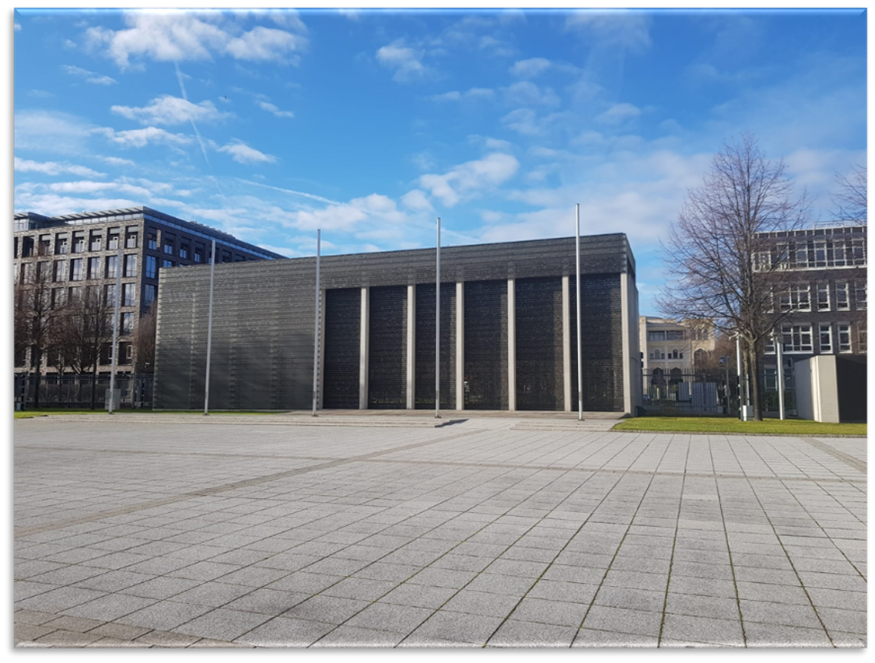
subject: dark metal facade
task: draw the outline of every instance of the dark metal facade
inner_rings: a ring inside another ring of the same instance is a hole
[[[574,285],[575,263],[574,238],[443,248],[441,254],[441,406],[456,408],[457,282],[463,283],[465,408],[507,409],[508,403],[508,279],[515,279],[516,318],[516,389],[518,409],[564,409],[562,276],[570,276],[570,325],[573,410],[577,408]],[[322,408],[358,408],[360,403],[361,288],[368,287],[367,404],[370,408],[403,408],[406,404],[408,285],[415,285],[414,407],[434,408],[434,250],[421,250],[323,257],[321,283],[325,293],[322,370]],[[312,399],[315,258],[216,265],[210,396],[211,409],[307,409]],[[624,234],[582,237],[584,410],[624,410],[623,339],[621,316],[621,275],[634,274],[634,261]],[[155,393],[155,407],[160,409],[201,408],[203,403],[209,285],[209,266],[161,272]]]

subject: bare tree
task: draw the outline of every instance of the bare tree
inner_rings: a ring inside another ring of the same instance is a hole
[[[91,374],[92,378],[91,400],[90,407],[95,410],[96,398],[97,372],[102,349],[112,338],[112,322],[113,302],[101,292],[99,286],[86,286],[83,294],[68,302],[56,326],[56,351],[62,356],[58,359],[79,375]]]
[[[849,175],[836,175],[836,180],[840,190],[833,197],[833,202],[836,206],[836,215],[838,220],[858,225],[867,225],[867,167],[858,165],[853,167]]]
[[[775,242],[760,233],[801,228],[806,223],[808,208],[805,196],[794,198],[792,182],[787,177],[783,161],[774,162],[765,158],[753,135],[745,133],[738,139],[725,144],[723,150],[714,157],[710,171],[700,188],[689,191],[678,220],[668,233],[668,243],[661,244],[669,280],[657,301],[664,314],[680,319],[711,319],[717,329],[740,337],[742,344],[743,370],[750,379],[755,420],[761,418],[757,380],[760,352],[777,324],[788,312],[773,312],[775,301],[787,285],[786,256],[777,254]]]
[[[136,335],[134,341],[136,361],[135,372],[139,374],[154,372],[155,356],[156,332],[156,322],[155,305],[153,304],[146,313],[141,316],[138,323]]]
[[[34,407],[39,408],[40,385],[43,368],[43,359],[50,348],[53,337],[53,325],[61,310],[53,303],[51,284],[51,262],[47,261],[35,262],[30,261],[20,263],[14,287],[14,345],[16,353],[23,355],[29,348],[31,353],[31,364],[35,369],[35,386]]]

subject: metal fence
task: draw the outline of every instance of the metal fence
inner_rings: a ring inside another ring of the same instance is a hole
[[[39,408],[90,408],[92,404],[92,394],[93,376],[74,376],[42,375],[39,380]],[[153,375],[134,375],[115,378],[115,387],[120,393],[119,408],[152,408]],[[31,409],[35,406],[37,382],[36,375],[31,373],[23,374],[19,373],[14,376],[14,396],[16,409]],[[94,405],[96,409],[106,409],[106,393],[110,385],[110,376],[99,374],[94,391]]]
[[[697,415],[717,415],[739,416],[739,386],[736,371],[730,370],[707,372],[682,372],[678,368],[664,373],[661,369],[651,369],[643,372],[643,402],[638,414],[658,414],[672,416]],[[762,416],[773,417],[779,416],[779,400],[776,368],[772,366],[764,369],[757,378]],[[795,379],[792,362],[785,367],[784,392],[785,416],[796,416]],[[743,397],[749,391],[752,399],[752,390],[748,384],[744,388]]]

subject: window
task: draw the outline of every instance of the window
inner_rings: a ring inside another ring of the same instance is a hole
[[[74,259],[70,260],[70,281],[79,281],[83,279],[83,259]]]
[[[829,283],[818,283],[816,287],[817,299],[817,311],[830,311]]]
[[[66,260],[56,260],[53,266],[53,282],[62,282],[65,280],[66,272]]]
[[[866,310],[867,290],[867,283],[864,281],[854,281],[855,297],[856,310]]]
[[[665,336],[666,340],[672,340],[676,341],[680,340],[684,340],[684,334],[683,330],[669,330],[665,332]]]
[[[808,268],[809,257],[807,241],[802,243],[796,244],[794,257],[795,259],[795,266],[798,268]]]
[[[163,251],[165,254],[174,255],[174,250],[175,236],[171,235],[165,233],[162,240]]]
[[[174,262],[170,260],[165,259],[163,262],[162,267],[167,268],[173,267],[174,266]]]
[[[775,392],[778,390],[777,367],[773,365],[767,365],[763,367],[764,379],[764,387],[766,392]]]
[[[864,322],[858,328],[858,349],[860,353],[867,353],[867,329]]]
[[[183,259],[188,259],[189,255],[189,246],[186,244],[181,244],[179,250],[179,257]]]
[[[85,247],[85,239],[84,232],[73,232],[73,244],[72,251],[75,253],[79,253],[84,251]]]
[[[194,263],[203,263],[203,255],[204,251],[202,247],[197,247],[194,251]]]
[[[836,288],[836,310],[842,311],[843,310],[850,310],[849,295],[849,284],[846,282],[836,282],[835,286]]]
[[[119,247],[119,229],[110,229],[108,232],[108,240],[107,247],[108,249],[117,250]]]
[[[56,255],[68,254],[68,236],[65,234],[57,234],[55,242],[55,251]]]
[[[130,228],[126,230],[125,248],[137,248],[138,242],[138,233],[136,229],[130,229]]]
[[[135,283],[126,283],[122,285],[122,295],[121,306],[133,306],[135,302]]]
[[[91,231],[90,235],[89,246],[89,251],[101,251],[101,236],[99,232],[95,231]]]
[[[50,235],[42,235],[39,240],[38,255],[43,256],[50,255],[50,250],[51,244]]]
[[[133,254],[129,254],[124,256],[124,260],[123,277],[135,277],[137,274],[137,256]]]
[[[849,353],[852,351],[851,344],[850,324],[844,323],[839,323],[837,327],[838,329],[838,348],[840,353]]]
[[[854,266],[866,266],[865,240],[861,238],[857,239],[853,239],[851,243],[851,251],[852,255],[851,259]]]
[[[36,277],[38,281],[48,280],[50,273],[51,268],[49,261],[41,261],[36,264]]]
[[[146,237],[147,239],[147,249],[157,250],[157,233],[153,231],[147,233]]]
[[[665,331],[654,331],[648,333],[648,341],[665,341]]]
[[[88,258],[88,279],[95,279],[100,278],[100,273],[101,259],[98,257]]]
[[[834,240],[827,243],[827,264],[830,266],[842,267],[846,265],[845,244],[844,240]]]
[[[157,294],[157,286],[150,284],[145,284],[143,291],[143,302],[144,306],[148,309],[152,305],[156,298]]]
[[[814,264],[815,267],[826,267],[826,242],[823,240],[819,240],[814,243],[814,255],[815,259]]]
[[[120,326],[119,335],[130,335],[133,330],[133,318],[134,314],[129,312],[121,313],[120,320]]]
[[[18,258],[19,249],[19,245],[18,238],[14,236],[14,258]]]
[[[223,249],[222,254],[222,263],[226,263],[231,262],[231,253],[228,251],[224,251]]]
[[[68,288],[68,301],[72,303],[78,301],[81,297],[81,287],[72,287]]]
[[[801,325],[784,325],[782,329],[783,343],[783,348],[785,352],[792,353],[809,353],[813,352],[812,339],[812,332],[810,323]]]
[[[806,285],[792,285],[788,287],[786,292],[780,295],[780,306],[782,312],[795,311],[811,311],[810,298],[810,287],[807,283]]]
[[[118,256],[107,256],[106,261],[105,278],[115,278],[117,274],[118,262]]]
[[[64,288],[53,288],[51,292],[51,307],[53,308],[62,306],[64,303]]]
[[[118,364],[130,364],[132,357],[132,343],[118,343]]]
[[[116,290],[116,286],[113,284],[109,284],[105,286],[104,291],[105,302],[107,306],[115,307]]]
[[[157,278],[157,258],[154,256],[150,256],[146,255],[145,272],[145,276],[148,278]]]
[[[819,324],[819,339],[820,353],[824,354],[833,353],[832,330],[832,324]]]
[[[22,257],[32,257],[34,254],[34,237],[24,237],[22,240]]]

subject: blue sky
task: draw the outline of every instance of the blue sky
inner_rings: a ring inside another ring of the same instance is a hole
[[[313,255],[316,228],[322,228],[325,254],[434,246],[434,217],[441,216],[445,245],[573,235],[575,203],[580,203],[583,233],[627,232],[637,259],[641,314],[658,314],[651,300],[664,279],[659,241],[676,218],[688,188],[698,186],[725,139],[751,130],[769,157],[785,159],[789,173],[814,200],[815,221],[829,221],[836,176],[866,162],[866,13],[857,11],[398,11],[48,11],[21,9],[14,15],[14,208],[51,215],[142,205],[216,227],[289,256]]]

